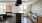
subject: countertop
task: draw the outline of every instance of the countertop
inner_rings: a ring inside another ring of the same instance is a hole
[[[39,15],[40,18],[42,18],[42,15]]]

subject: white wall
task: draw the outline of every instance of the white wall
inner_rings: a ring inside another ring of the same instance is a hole
[[[37,13],[38,15],[42,15],[42,0],[39,0],[33,4],[32,4],[31,8],[33,9],[31,9],[32,13]]]
[[[12,7],[12,12],[14,13],[18,13],[19,11],[19,7],[17,6],[15,6],[15,2],[0,2],[0,5],[6,5],[4,6],[9,5],[13,6]],[[9,12],[11,11],[7,11],[5,12]]]
[[[28,0],[28,2],[27,13],[28,11],[29,13],[32,8],[32,4],[38,1],[39,0]]]
[[[19,11],[19,6],[12,5],[12,13],[18,13]]]
[[[30,5],[28,5],[27,8],[27,12],[30,12]]]

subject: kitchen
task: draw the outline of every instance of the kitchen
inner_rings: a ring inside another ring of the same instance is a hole
[[[27,17],[30,19],[28,21],[30,20],[31,22],[33,22],[33,23],[42,23],[42,0],[27,0],[27,1],[25,1],[23,0],[22,4],[18,6],[15,6],[15,3],[17,3],[15,2],[16,0],[15,1],[14,0],[9,0],[9,1],[8,0],[6,1],[6,0],[4,1],[4,0],[0,1],[0,8],[1,10],[0,10],[0,14],[7,14],[7,15],[9,17],[9,16],[12,17],[12,16],[16,16],[16,13],[21,13],[25,15],[21,15],[21,16],[26,16]],[[25,21],[25,18],[24,18],[24,21],[26,23],[27,20]],[[3,12],[3,10],[5,11]],[[2,16],[0,16],[1,18]],[[9,18],[11,20],[11,18]],[[8,21],[5,21],[8,22]],[[16,17],[15,18],[16,19]],[[12,18],[12,19],[14,19]],[[8,1],[8,2],[7,2]],[[2,13],[1,13],[2,12]],[[16,21],[16,20],[15,21]],[[0,23],[1,23],[1,22]]]

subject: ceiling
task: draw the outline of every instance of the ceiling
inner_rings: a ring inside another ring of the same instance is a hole
[[[15,4],[16,2],[16,0],[0,0],[0,4]],[[24,5],[28,4],[27,5],[35,3],[35,2],[39,0],[22,0],[22,4]]]
[[[0,0],[1,1],[18,1],[16,0]],[[28,1],[26,0],[21,0],[24,1]]]

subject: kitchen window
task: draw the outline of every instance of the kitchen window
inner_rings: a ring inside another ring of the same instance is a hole
[[[25,5],[20,5],[19,8],[19,12],[24,13],[26,13],[27,9],[27,6]]]
[[[0,14],[5,14],[6,12],[6,7],[4,5],[0,5]]]

